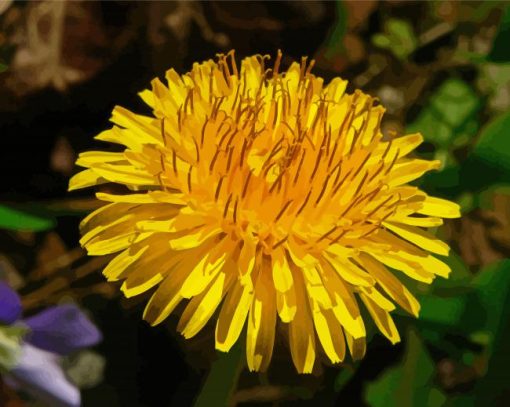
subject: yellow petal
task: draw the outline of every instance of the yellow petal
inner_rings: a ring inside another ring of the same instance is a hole
[[[402,185],[421,177],[424,173],[433,169],[438,169],[440,166],[440,161],[437,160],[433,161],[420,160],[416,159],[413,159],[408,161],[396,164],[391,171],[388,178],[388,185],[391,187]]]
[[[93,167],[93,171],[100,176],[111,182],[136,186],[150,186],[159,185],[159,180],[147,172],[136,168],[130,165],[102,164]]]
[[[396,138],[391,141],[391,148],[386,154],[387,157],[393,157],[398,149],[400,157],[404,157],[412,151],[423,142],[423,137],[420,133],[416,133]],[[376,148],[373,157],[373,161],[377,162],[377,161],[388,148],[389,142],[380,142]]]
[[[443,220],[441,218],[433,217],[422,217],[402,216],[396,215],[389,218],[390,221],[398,223],[401,223],[412,226],[427,227],[435,227],[439,226],[443,224]]]
[[[237,340],[245,323],[246,318],[252,302],[253,294],[253,286],[247,284],[243,285],[237,280],[232,289],[228,292],[219,314],[216,326],[215,337],[216,349],[224,352],[228,352]]]
[[[328,262],[325,261],[321,263],[322,272],[324,280],[324,284],[328,291],[332,294],[334,301],[333,313],[345,330],[346,332],[350,332],[355,338],[365,337],[366,333],[365,328],[356,300],[351,290],[347,285],[337,274]]]
[[[82,229],[83,234],[79,242],[82,247],[86,245],[93,240],[105,240],[116,237],[121,234],[130,233],[134,232],[130,226],[132,224],[133,214],[129,213],[127,215],[123,215],[115,218],[111,218],[108,223],[105,223],[94,228],[86,232]]]
[[[287,323],[291,321],[294,317],[296,312],[297,306],[295,292],[295,288],[293,285],[289,290],[284,293],[277,291],[276,294],[277,308],[278,314],[282,322]]]
[[[105,268],[103,271],[103,275],[107,278],[108,281],[118,281],[121,274],[128,266],[136,261],[149,247],[148,245],[137,250],[134,250],[131,248],[125,250],[120,254],[115,257]]]
[[[320,342],[324,351],[331,361],[333,363],[338,363],[343,361],[345,357],[346,346],[342,327],[331,310],[315,310],[314,308],[313,315],[314,324]]]
[[[128,264],[118,276],[119,279],[126,279],[121,288],[127,298],[138,295],[150,289],[163,280],[171,269],[177,265],[182,259],[182,253],[172,252],[166,243],[166,239],[164,239],[159,236],[153,236],[146,242],[132,246],[135,247],[142,245],[151,249],[144,252],[143,256],[139,256],[135,261]]]
[[[110,121],[124,128],[128,129],[137,136],[141,143],[162,145],[161,131],[159,121],[154,118],[136,114],[120,106],[115,106],[112,112],[112,115]]]
[[[304,282],[301,276],[295,275],[296,281],[296,296],[297,308],[295,316],[289,324],[289,335],[291,355],[295,366],[299,373],[311,373],[315,362],[315,336],[313,322],[309,305],[304,290]]]
[[[346,331],[344,331],[345,338],[353,360],[355,361],[363,358],[365,354],[366,350],[366,339],[364,336],[359,338],[355,338]]]
[[[182,212],[177,214],[172,219],[158,220],[144,220],[136,223],[136,229],[140,231],[164,232],[169,233],[177,233],[199,228],[205,226],[206,220],[201,216],[197,214],[183,214]]]
[[[318,260],[291,235],[287,241],[288,245],[288,252],[294,264],[299,267],[303,267],[312,266],[318,263]]]
[[[190,259],[186,259],[180,266],[173,269],[160,285],[149,301],[144,311],[143,318],[153,326],[157,325],[167,318],[184,297],[179,295],[181,287],[187,276],[189,271],[189,265]]]
[[[378,283],[388,294],[392,299],[408,312],[416,317],[418,317],[420,306],[419,302],[415,298],[399,280],[380,263],[365,253],[362,253],[359,258],[367,270],[374,276]]]
[[[402,252],[397,254],[402,260],[413,264],[417,264],[424,270],[428,272],[433,273],[440,276],[447,279],[451,271],[450,267],[446,264],[435,257],[427,253],[426,255],[422,256]]]
[[[103,163],[120,162],[125,162],[125,159],[122,153],[109,152],[99,151],[87,151],[79,154],[78,158],[76,161],[76,165],[83,167],[91,167],[95,165]]]
[[[129,232],[127,233],[120,234],[108,239],[103,239],[97,238],[93,239],[85,245],[85,247],[89,255],[94,256],[104,255],[109,254],[115,253],[121,250],[128,248],[132,243],[137,234],[133,232]]]
[[[325,257],[328,261],[342,278],[349,283],[358,286],[369,287],[374,285],[375,281],[370,275],[347,259],[342,259],[336,256],[326,255]]]
[[[372,300],[379,307],[386,311],[392,311],[395,309],[395,305],[390,301],[383,296],[376,288],[372,287],[361,287],[360,290],[364,295]]]
[[[201,245],[207,240],[221,233],[224,230],[214,225],[201,228],[196,232],[187,234],[181,237],[171,239],[169,243],[173,250],[184,250],[188,249],[195,248]]]
[[[224,251],[225,243],[223,242],[212,248],[212,243],[210,243],[209,249],[211,249],[208,254],[204,254],[193,269],[190,271],[188,276],[181,289],[181,295],[185,298],[190,298],[199,294],[200,294],[222,269],[226,261],[229,254],[228,252]],[[203,248],[201,252],[204,253],[208,248]]]
[[[154,108],[155,107],[154,96],[152,92],[150,90],[146,89],[142,91],[138,93],[138,94],[143,101],[149,106],[152,108]]]
[[[401,257],[400,254],[405,252],[394,253],[386,252],[369,252],[369,254],[376,258],[379,261],[387,266],[403,272],[410,277],[418,281],[430,284],[434,279],[434,274],[430,272],[423,269],[419,263],[413,262]]]
[[[212,316],[230,285],[233,280],[233,273],[225,273],[221,272],[209,286],[199,295],[194,297],[189,303],[183,313],[176,329],[181,332],[186,339],[190,338],[194,336],[202,329]]]
[[[254,240],[249,236],[243,239],[243,243],[241,247],[238,261],[239,271],[241,276],[245,276],[250,275],[253,269],[255,264],[255,260],[256,246]]]
[[[337,77],[331,80],[331,81],[325,89],[325,92],[327,92],[329,97],[333,100],[336,101],[340,101],[342,96],[344,95],[348,82],[349,81],[343,80]]]
[[[260,270],[260,272],[255,287],[255,291],[248,318],[248,325],[246,343],[246,354],[248,367],[250,371],[266,371],[272,356],[275,333],[276,315],[275,292],[271,276],[270,270]]]
[[[393,345],[401,340],[397,329],[392,318],[389,313],[381,308],[367,296],[362,293],[361,292],[360,297],[364,303],[378,328],[391,342]]]
[[[276,290],[282,293],[286,292],[292,287],[293,283],[293,278],[291,270],[286,257],[285,251],[280,247],[273,251],[271,256],[272,262],[272,271],[273,279]]]
[[[460,206],[457,204],[443,199],[427,196],[425,200],[422,203],[422,208],[418,212],[418,213],[426,215],[442,217],[443,218],[456,218],[460,217]]]
[[[69,180],[69,184],[68,191],[71,191],[92,186],[107,183],[108,181],[99,174],[90,169],[87,169],[76,174]]]
[[[91,213],[81,220],[80,225],[79,223],[80,230],[83,234],[94,229],[94,228],[104,226],[105,224],[109,224],[116,220],[117,218],[116,214],[121,213],[125,213],[135,206],[131,204],[106,204]]]
[[[136,134],[128,130],[121,129],[115,126],[112,128],[104,131],[95,136],[95,139],[108,142],[119,144],[126,146],[131,150],[136,151],[140,151],[142,148],[142,141],[138,138]]]
[[[395,233],[419,247],[437,254],[447,256],[449,252],[449,246],[430,233],[416,227],[404,225],[400,225],[390,222],[384,222],[382,224]]]
[[[96,192],[96,197],[101,200],[109,202],[144,204],[149,204],[166,203],[174,205],[186,205],[182,194],[172,193],[173,194],[160,191],[155,191],[139,194],[132,194],[118,195]]]
[[[133,276],[129,276],[127,280],[122,284],[121,288],[126,298],[130,298],[136,296],[149,290],[159,283],[163,280],[163,276],[159,273],[152,275],[154,273],[138,273]]]

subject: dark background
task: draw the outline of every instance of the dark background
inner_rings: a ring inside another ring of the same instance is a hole
[[[364,361],[341,368],[324,365],[309,376],[296,376],[285,344],[278,343],[270,370],[263,376],[241,371],[234,399],[241,405],[411,405],[400,393],[406,389],[417,396],[412,405],[477,405],[479,395],[492,394],[486,405],[502,405],[509,392],[509,373],[493,369],[494,358],[510,349],[497,348],[498,340],[507,334],[504,297],[490,306],[483,302],[485,292],[477,293],[478,275],[490,266],[510,271],[502,260],[510,256],[510,199],[506,188],[509,156],[503,153],[508,144],[499,144],[499,154],[488,160],[476,148],[487,124],[508,112],[510,104],[510,75],[507,69],[509,36],[507,2],[310,1],[296,2],[136,2],[67,2],[61,15],[52,12],[36,21],[38,42],[27,35],[41,2],[16,2],[0,15],[0,62],[8,69],[0,75],[0,134],[1,202],[56,221],[52,229],[36,232],[0,231],[1,267],[19,277],[19,287],[29,313],[69,296],[82,302],[104,334],[104,342],[95,349],[107,361],[103,379],[97,386],[82,391],[85,406],[192,406],[217,358],[213,343],[213,325],[187,343],[175,333],[176,317],[154,329],[141,320],[144,297],[128,301],[117,295],[118,288],[104,283],[98,268],[81,276],[74,272],[89,261],[78,248],[78,222],[95,204],[90,190],[67,193],[68,178],[77,171],[73,164],[78,152],[104,146],[94,141],[93,136],[109,126],[108,119],[115,104],[140,112],[149,112],[136,94],[171,67],[183,74],[194,62],[215,57],[217,53],[235,49],[238,60],[247,55],[284,52],[284,66],[306,54],[317,61],[314,72],[328,80],[338,75],[350,80],[349,91],[357,88],[379,97],[388,110],[382,129],[403,133],[417,125],[427,140],[418,152],[425,158],[440,157],[446,160],[446,169],[423,181],[425,190],[461,203],[465,216],[446,225],[444,235],[454,248],[459,285],[440,287],[430,294],[440,297],[447,291],[446,301],[431,305],[431,316],[417,324],[403,316],[398,323],[404,342],[394,347],[375,334]],[[405,370],[408,352],[407,328],[419,331],[424,355],[434,368],[425,379],[413,379],[415,370]],[[476,301],[472,317],[481,321],[471,326],[463,318],[436,326],[435,315],[447,312],[450,300],[461,298],[464,311]],[[404,387],[382,378],[392,369],[405,375]],[[59,256],[68,259],[65,266],[43,268],[45,262]],[[488,344],[472,339],[479,330],[493,335]],[[486,315],[496,310],[502,323],[488,326]],[[65,288],[51,289],[55,278],[66,278]],[[445,107],[437,117],[429,114],[436,102]],[[57,25],[60,43],[56,45],[49,40]],[[382,393],[369,389],[370,383],[380,383]],[[379,404],[366,394],[381,394]],[[435,403],[431,388],[443,396]],[[472,300],[462,289],[474,292]],[[501,290],[509,287],[503,279]],[[474,107],[463,104],[469,99]]]

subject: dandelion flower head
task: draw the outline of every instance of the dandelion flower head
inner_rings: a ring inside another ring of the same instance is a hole
[[[113,182],[127,187],[124,194],[96,193],[106,204],[81,221],[82,243],[90,255],[115,255],[103,272],[109,281],[123,280],[121,289],[127,298],[152,290],[143,317],[154,326],[165,320],[181,301],[186,303],[177,328],[187,339],[197,334],[211,318],[215,320],[215,343],[218,350],[228,352],[246,326],[246,357],[249,370],[266,370],[271,360],[276,332],[287,336],[292,359],[298,372],[311,372],[320,347],[333,364],[344,360],[348,349],[353,359],[362,358],[366,347],[366,330],[360,309],[364,307],[381,333],[394,344],[401,339],[390,313],[398,306],[417,317],[421,306],[399,279],[403,275],[428,284],[437,276],[447,277],[451,269],[434,255],[447,256],[449,247],[426,229],[443,224],[442,218],[459,217],[458,205],[429,195],[409,183],[441,164],[408,156],[423,141],[420,134],[384,138],[379,127],[385,109],[364,92],[346,93],[346,81],[336,77],[328,84],[310,72],[314,62],[292,63],[286,72],[280,70],[281,52],[269,67],[269,56],[248,56],[238,68],[232,51],[213,60],[194,64],[190,72],[181,76],[173,70],[166,71],[166,84],[154,78],[151,89],[139,93],[154,115],[139,115],[117,106],[112,113],[113,127],[99,134],[96,139],[121,145],[122,152],[91,151],[80,154],[76,165],[87,168],[70,179],[70,190]]]

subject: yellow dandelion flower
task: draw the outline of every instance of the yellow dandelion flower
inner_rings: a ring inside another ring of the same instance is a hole
[[[79,155],[77,165],[87,168],[70,179],[70,190],[111,182],[126,186],[132,192],[121,195],[97,193],[97,198],[108,203],[81,221],[82,243],[90,255],[118,254],[103,271],[109,281],[123,280],[122,291],[129,298],[157,286],[144,311],[144,318],[154,326],[164,320],[182,300],[188,301],[177,328],[187,339],[197,334],[217,311],[215,348],[228,352],[247,324],[246,353],[249,370],[266,370],[271,359],[276,328],[286,324],[292,359],[298,372],[311,372],[316,358],[317,341],[333,363],[344,361],[347,346],[354,360],[364,356],[366,331],[359,307],[362,302],[382,334],[395,344],[401,338],[390,314],[396,304],[417,317],[420,305],[398,279],[400,272],[420,282],[431,283],[436,275],[447,278],[451,269],[433,255],[448,256],[448,246],[424,228],[441,226],[443,219],[460,216],[457,204],[430,196],[409,184],[440,163],[407,157],[422,141],[422,135],[415,134],[384,140],[379,127],[385,109],[363,92],[345,93],[347,82],[337,77],[325,86],[323,79],[310,73],[313,63],[293,63],[286,72],[280,72],[280,52],[272,69],[266,69],[267,55],[244,58],[239,71],[232,53],[195,65],[185,76],[170,70],[166,73],[166,85],[154,78],[151,89],[139,93],[155,117],[136,114],[117,106],[112,114],[113,127],[99,134],[96,139],[123,145],[123,152],[88,151]]]

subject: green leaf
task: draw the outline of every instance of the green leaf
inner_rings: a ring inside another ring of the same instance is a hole
[[[446,403],[445,402],[444,407],[475,407],[475,402],[472,396],[468,395],[458,395],[456,396],[448,399]]]
[[[477,167],[480,171],[480,164],[490,172],[483,175],[485,179],[489,175],[493,183],[500,182],[510,182],[510,111],[497,117],[484,127],[474,148],[471,156],[472,164],[472,172],[475,172]]]
[[[441,278],[437,278],[432,285],[433,289],[433,293],[445,295],[455,295],[459,291],[464,291],[471,288],[470,287],[473,275],[469,270],[462,258],[453,250],[451,250],[449,256],[441,258],[441,261],[448,265],[450,267],[451,271],[448,279]]]
[[[434,364],[427,351],[415,331],[410,330],[407,336],[407,349],[402,361],[399,365],[389,369],[373,382],[368,385],[365,394],[365,399],[368,404],[373,407],[406,407],[410,406],[417,407],[437,407],[442,406],[446,399],[441,391],[433,387],[432,381],[434,376],[435,369]]]
[[[0,73],[1,73],[7,70],[8,68],[9,67],[5,64],[0,62]]]
[[[325,44],[325,57],[329,59],[339,52],[344,50],[343,39],[347,31],[347,11],[342,1],[338,0],[335,3],[335,14],[336,12],[335,24],[333,25],[331,33]]]
[[[41,231],[50,229],[55,226],[55,220],[50,218],[43,217],[16,209],[5,205],[0,205],[0,229],[20,230],[27,231]]]
[[[408,21],[393,18],[386,21],[384,28],[384,32],[375,34],[372,38],[373,44],[381,48],[388,49],[398,58],[404,60],[416,49],[418,43],[412,27]]]
[[[439,171],[432,171],[427,173],[415,183],[418,186],[428,193],[432,195],[452,200],[457,200],[458,195],[464,191],[462,184],[461,173],[461,169],[459,165],[449,165]]]
[[[497,35],[494,40],[492,48],[487,57],[488,60],[495,62],[510,62],[510,46],[509,48],[510,40],[510,7],[507,7],[504,12],[501,20]]]
[[[486,324],[486,330],[491,333],[493,338],[488,347],[488,351],[490,356],[486,375],[478,384],[474,390],[475,405],[497,405],[510,390],[510,382],[506,379],[510,360],[510,326],[508,322],[510,318],[510,258],[499,262],[481,271],[477,277],[475,284],[479,292],[479,298],[484,307]]]
[[[477,291],[479,299],[486,313],[484,318],[485,322],[485,328],[490,332],[494,333],[507,324],[508,319],[502,319],[506,314],[510,313],[510,297],[507,295],[510,294],[510,258],[496,263],[489,266],[480,271],[473,283]]]
[[[444,148],[451,149],[452,145],[457,147],[465,144],[475,135],[478,130],[478,122],[476,117],[475,117],[481,106],[481,101],[471,87],[460,79],[450,78],[443,83],[430,98],[426,106],[424,107],[415,121],[407,126],[407,131],[411,133],[416,131],[422,133],[425,139],[440,148]]]
[[[420,315],[420,320],[431,322],[443,325],[452,326],[458,325],[464,313],[465,303],[464,299],[461,297],[444,298],[431,295],[427,295],[420,299],[421,306]]]
[[[21,325],[16,325],[4,326],[0,325],[0,373],[8,371],[15,367],[21,355],[21,343],[22,337],[27,333],[27,328]]]
[[[336,377],[334,384],[335,393],[336,392],[340,392],[349,381],[351,380],[355,373],[355,369],[353,367],[347,366],[343,366],[340,371]]]
[[[238,378],[244,365],[244,356],[242,347],[238,342],[228,353],[218,353],[218,358],[213,364],[202,389],[193,407],[223,406],[227,406],[237,384]]]

